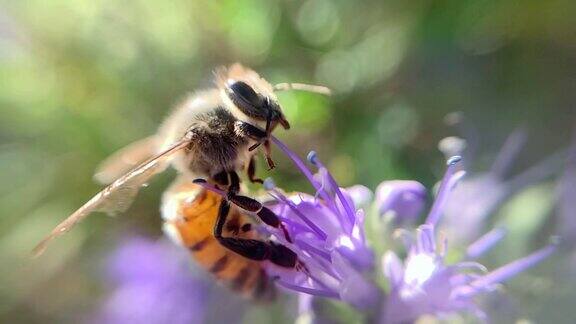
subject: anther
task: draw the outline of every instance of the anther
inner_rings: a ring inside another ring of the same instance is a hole
[[[314,151],[310,151],[307,156],[308,161],[314,165],[317,165],[317,153]]]
[[[457,155],[450,157],[447,161],[447,165],[449,166],[454,165],[458,163],[462,160],[462,157]]]

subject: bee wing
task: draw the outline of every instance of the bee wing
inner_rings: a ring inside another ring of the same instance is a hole
[[[190,141],[188,138],[183,138],[160,153],[142,163],[138,166],[124,175],[102,190],[66,219],[55,227],[50,234],[40,241],[33,251],[33,256],[37,256],[41,255],[50,241],[59,236],[69,231],[75,225],[91,213],[95,211],[100,211],[110,214],[114,214],[125,211],[130,205],[140,188],[153,176],[165,170],[168,165],[169,159],[176,153],[187,146]]]
[[[157,136],[151,136],[137,141],[119,150],[103,161],[98,167],[94,175],[94,179],[101,184],[109,184],[128,172],[137,165],[153,156],[156,152],[160,142]]]

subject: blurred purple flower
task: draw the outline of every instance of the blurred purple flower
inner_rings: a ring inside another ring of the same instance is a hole
[[[450,195],[452,190],[463,175],[463,171],[454,171],[459,158],[451,158],[445,177],[441,183],[437,197],[424,224],[418,227],[415,236],[405,230],[399,230],[407,243],[408,254],[403,263],[393,251],[386,252],[382,259],[384,275],[389,281],[391,290],[385,301],[381,314],[380,323],[403,323],[412,322],[424,315],[440,316],[456,312],[470,312],[483,321],[487,317],[474,300],[477,295],[493,290],[495,286],[545,259],[556,249],[554,243],[528,256],[513,262],[489,273],[485,273],[485,267],[474,261],[490,249],[503,238],[505,233],[503,229],[494,229],[469,246],[464,260],[448,266],[445,260],[448,240],[442,240],[439,247],[436,228],[447,202],[456,198]]]
[[[133,238],[121,244],[120,248],[110,258],[107,272],[115,289],[105,302],[99,314],[92,322],[97,323],[144,323],[148,324],[159,323],[204,323],[204,319],[207,300],[206,296],[210,290],[210,283],[192,273],[189,261],[184,252],[164,241],[153,241],[142,238]]]
[[[362,185],[357,184],[350,187],[346,188],[346,192],[348,193],[354,204],[357,208],[369,206],[372,202],[374,195],[370,189]]]
[[[395,180],[393,181],[384,181],[376,188],[376,207],[380,216],[385,217],[390,217],[396,225],[414,225],[425,206],[426,200],[426,190],[424,186],[417,181],[405,180]]]

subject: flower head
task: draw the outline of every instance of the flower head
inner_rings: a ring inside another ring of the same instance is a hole
[[[286,225],[294,243],[287,242],[283,235],[272,234],[276,240],[288,246],[296,252],[305,267],[305,272],[286,272],[275,268],[268,270],[278,277],[277,283],[285,288],[314,295],[340,299],[360,308],[370,307],[378,300],[379,290],[366,276],[374,270],[374,255],[367,243],[364,230],[364,211],[356,208],[363,199],[370,195],[368,188],[356,186],[349,189],[340,188],[332,176],[314,152],[309,153],[308,160],[319,170],[314,176],[303,161],[278,140],[274,139],[276,143],[308,179],[316,190],[315,195],[300,193],[286,195],[269,180],[265,183],[268,191],[276,200],[271,206]]]
[[[492,291],[497,285],[543,260],[555,250],[555,243],[491,272],[475,260],[496,245],[505,236],[505,229],[497,228],[484,235],[466,249],[466,255],[458,262],[450,264],[445,260],[449,239],[439,240],[437,227],[450,201],[454,199],[453,190],[466,173],[458,167],[461,158],[456,156],[449,159],[447,171],[441,182],[437,195],[424,223],[418,227],[415,234],[401,229],[400,235],[406,239],[408,255],[403,262],[393,251],[384,252],[382,264],[385,276],[389,283],[390,291],[386,294],[378,289],[369,278],[376,275],[372,264],[373,252],[368,246],[363,229],[364,211],[357,210],[347,190],[340,188],[313,151],[307,158],[319,170],[315,177],[307,168],[304,163],[282,143],[275,139],[276,144],[287,154],[316,189],[315,196],[300,193],[285,195],[268,180],[267,188],[277,202],[273,208],[287,225],[294,242],[291,246],[306,265],[308,271],[288,274],[276,272],[278,284],[292,290],[313,295],[337,298],[361,309],[371,308],[376,301],[382,302],[380,323],[400,323],[413,321],[424,315],[440,316],[450,313],[468,311],[483,319],[484,314],[475,299],[480,294]],[[375,196],[379,214],[392,213],[410,215],[418,214],[423,206],[423,186],[416,182],[399,181],[382,184]],[[289,245],[282,235],[273,234],[276,240]],[[311,307],[304,307],[309,314]],[[311,305],[309,299],[303,305]]]
[[[398,323],[411,322],[424,315],[440,316],[456,312],[470,312],[482,320],[486,316],[474,299],[479,294],[491,291],[500,283],[536,264],[551,254],[555,249],[554,243],[524,258],[513,262],[489,273],[484,266],[474,261],[499,242],[505,236],[505,229],[497,228],[489,232],[468,247],[464,259],[453,264],[447,264],[445,257],[448,246],[448,239],[439,240],[436,228],[447,202],[455,197],[450,197],[451,192],[464,173],[454,172],[455,166],[459,159],[452,158],[449,162],[448,170],[442,182],[435,202],[424,224],[418,227],[414,236],[408,231],[401,230],[400,234],[406,238],[408,254],[403,263],[393,251],[386,252],[382,259],[384,275],[388,279],[391,288],[382,311],[381,323]]]

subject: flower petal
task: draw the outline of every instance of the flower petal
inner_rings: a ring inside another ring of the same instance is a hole
[[[519,273],[524,271],[527,269],[536,265],[548,257],[555,252],[557,243],[553,243],[541,249],[540,249],[525,257],[512,262],[493,271],[471,283],[471,286],[480,289],[491,286],[498,283],[501,283],[513,277]],[[471,293],[476,293],[479,291],[475,291]]]
[[[386,251],[382,259],[382,266],[385,277],[388,278],[392,288],[398,287],[402,282],[404,275],[404,267],[401,261],[395,253],[391,251]]]
[[[505,228],[494,228],[469,246],[466,251],[466,259],[476,259],[491,249],[499,242],[503,239],[507,232]]]

